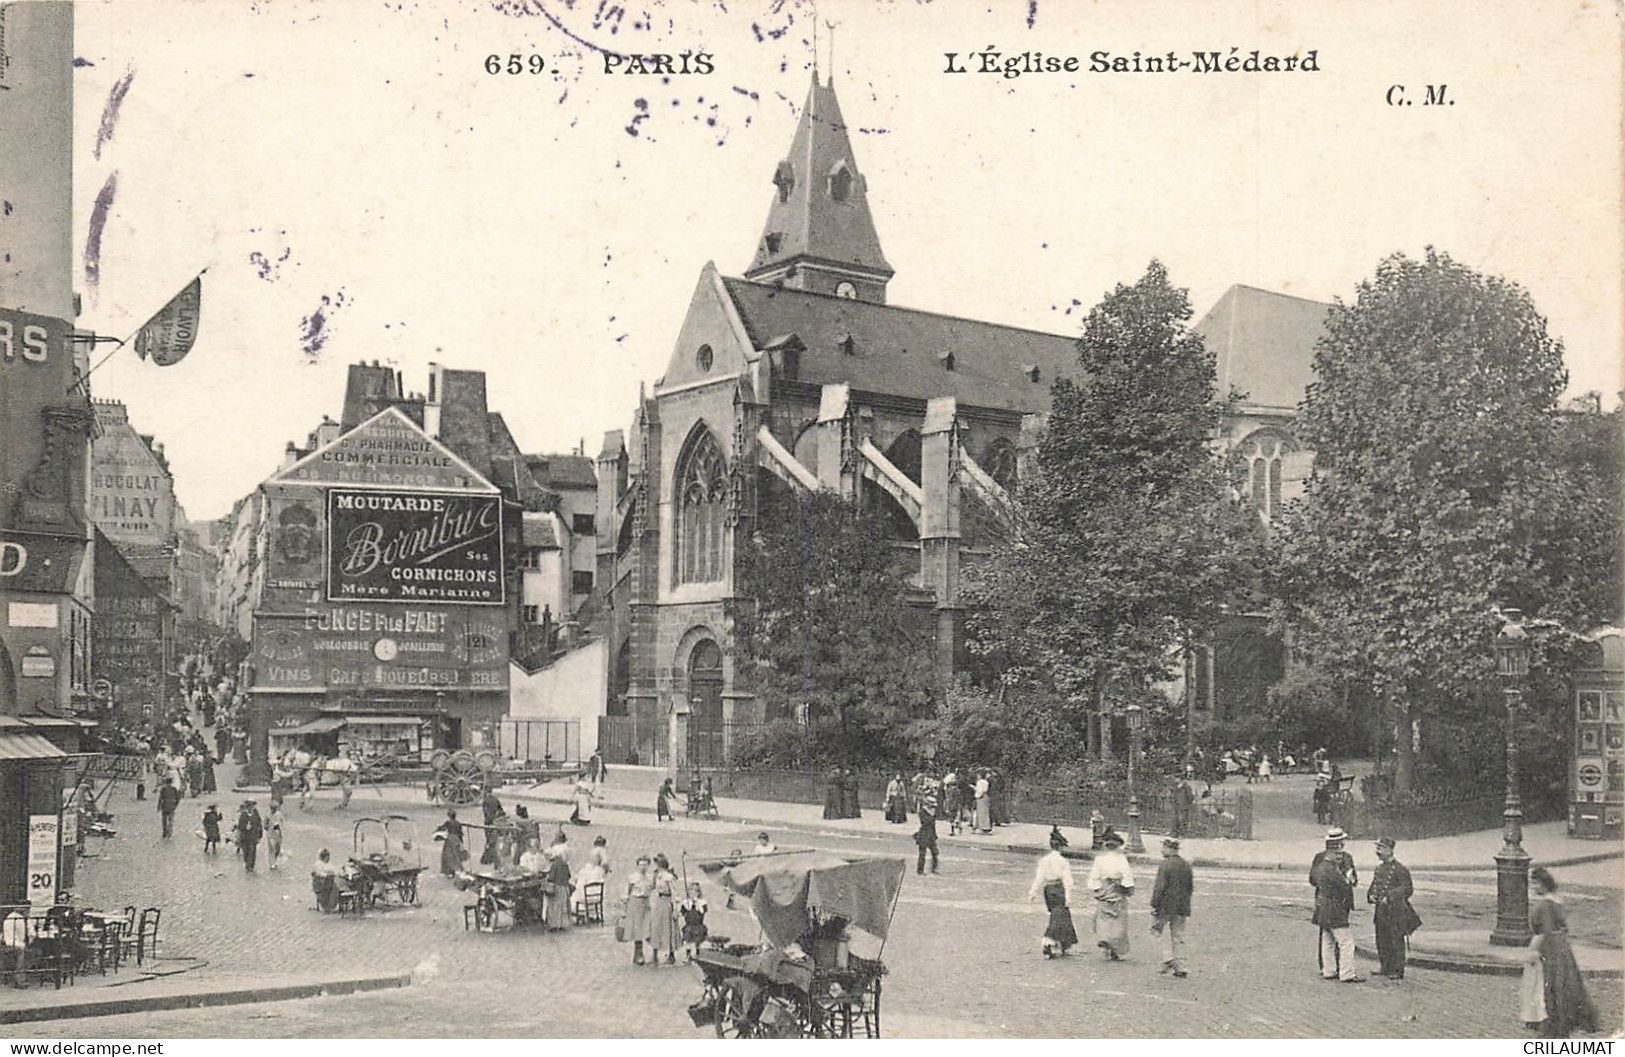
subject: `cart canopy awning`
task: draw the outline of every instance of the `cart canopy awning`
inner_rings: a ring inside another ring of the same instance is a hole
[[[419,716],[381,715],[350,715],[347,722],[352,726],[392,726],[413,727],[420,726],[427,717]]]
[[[293,728],[270,731],[271,736],[285,737],[312,734],[323,734],[330,733],[344,727],[346,723],[345,719],[336,717],[320,717]]]
[[[782,947],[799,940],[808,930],[810,909],[827,919],[838,915],[856,928],[882,939],[886,936],[907,864],[902,859],[876,858],[850,859],[824,852],[811,851],[751,858],[722,869],[720,879],[726,888],[746,897],[764,934],[775,944]]]

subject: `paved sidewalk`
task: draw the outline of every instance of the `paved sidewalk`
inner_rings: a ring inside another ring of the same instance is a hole
[[[216,974],[108,977],[93,983],[94,978],[81,977],[79,985],[61,990],[39,986],[8,997],[6,1005],[0,1008],[0,1025],[164,1010],[187,1009],[353,994],[409,986],[411,972],[383,974],[329,973],[319,976],[262,974],[224,976]]]

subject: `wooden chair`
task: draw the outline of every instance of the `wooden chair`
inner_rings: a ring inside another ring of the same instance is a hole
[[[147,957],[156,957],[161,910],[155,907],[148,907],[141,911],[137,932],[136,945],[137,964],[142,965]]]
[[[123,911],[123,920],[119,935],[119,962],[135,957],[138,937],[138,924],[137,907],[128,904]]]
[[[574,908],[574,919],[577,924],[604,924],[604,882],[588,882],[582,886],[582,897],[580,903]]]

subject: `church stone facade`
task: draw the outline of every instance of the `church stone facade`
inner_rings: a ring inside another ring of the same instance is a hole
[[[951,676],[961,645],[960,573],[1004,527],[1016,481],[1034,456],[1054,379],[1076,369],[1075,338],[888,305],[887,284],[895,272],[881,250],[862,174],[832,85],[815,75],[787,156],[772,169],[767,221],[749,266],[740,277],[725,276],[710,262],[702,268],[664,374],[641,395],[629,430],[606,433],[598,459],[596,630],[607,640],[608,714],[669,726],[667,764],[679,769],[722,762],[731,729],[766,719],[732,645],[731,624],[746,600],[738,589],[739,541],[750,538],[763,497],[772,489],[828,489],[889,514],[899,566],[908,572],[912,600],[933,629],[937,670]],[[1260,404],[1261,425],[1278,409]],[[1307,347],[1289,353],[1307,365]]]

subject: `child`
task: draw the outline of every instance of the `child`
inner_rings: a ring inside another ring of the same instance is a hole
[[[708,936],[708,930],[704,920],[709,906],[703,898],[700,884],[695,882],[689,884],[689,895],[680,905],[679,910],[682,922],[681,937],[686,960],[692,962],[701,945]]]
[[[660,788],[657,795],[657,821],[672,820],[672,815],[669,803],[675,796],[672,779],[667,777]]]
[[[202,821],[205,842],[204,848],[205,854],[217,854],[221,837],[220,824],[223,818],[216,805],[211,803],[203,816]]]

